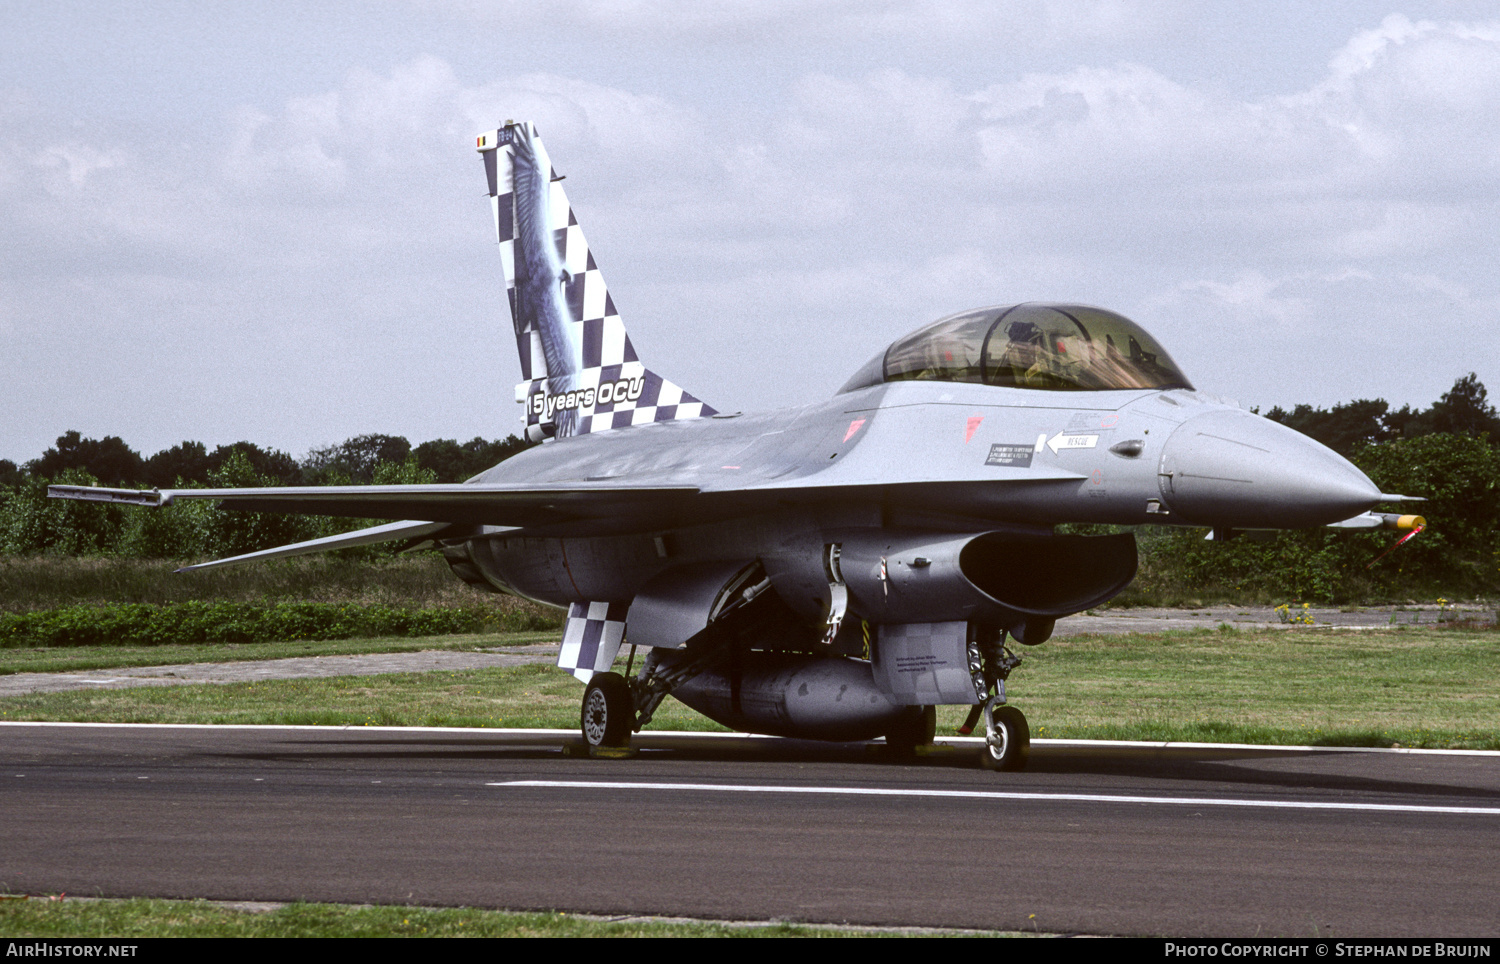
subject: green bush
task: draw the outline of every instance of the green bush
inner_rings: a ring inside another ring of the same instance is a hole
[[[77,555],[106,553],[114,549],[124,528],[126,509],[118,505],[47,498],[47,479],[32,479],[11,492],[0,506],[0,551],[15,554],[27,554],[48,551]],[[56,484],[95,485],[98,481],[82,469],[69,469],[62,472],[53,480]]]
[[[141,559],[202,559],[207,555],[206,540],[209,520],[214,517],[215,505],[197,501],[184,501],[156,509],[131,509],[126,512],[123,530],[117,548],[118,556]]]
[[[1404,511],[1420,513],[1427,519],[1428,528],[1382,563],[1394,561],[1408,582],[1438,590],[1449,589],[1448,595],[1494,593],[1500,584],[1500,560],[1496,554],[1500,542],[1500,449],[1481,438],[1438,434],[1368,448],[1356,460],[1384,492],[1425,496],[1427,502],[1409,505]]]
[[[203,517],[202,552],[211,558],[224,558],[314,538],[323,534],[311,517],[266,513],[228,511],[213,503]],[[237,488],[274,486],[278,484],[274,478],[258,474],[243,453],[236,451],[219,469],[209,473],[209,488]]]
[[[1144,529],[1137,535],[1141,546],[1141,570],[1129,601],[1175,603],[1213,599],[1344,602],[1494,595],[1500,587],[1500,451],[1483,438],[1438,434],[1364,447],[1353,459],[1384,492],[1427,497],[1427,502],[1407,504],[1403,511],[1424,515],[1429,525],[1422,533],[1376,562],[1402,535],[1393,531],[1319,528],[1277,533],[1266,539],[1254,534],[1222,543],[1204,541],[1205,529]]]

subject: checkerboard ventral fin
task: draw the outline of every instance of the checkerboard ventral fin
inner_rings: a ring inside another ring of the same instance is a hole
[[[557,665],[585,683],[597,672],[606,672],[610,670],[623,642],[628,604],[601,602],[574,603],[570,605]]]
[[[525,406],[527,434],[532,440],[579,435],[642,424],[712,415],[716,411],[673,383],[646,369],[639,361],[542,142],[530,122],[511,122],[479,137],[477,146],[484,163],[524,382],[517,386],[517,399]]]

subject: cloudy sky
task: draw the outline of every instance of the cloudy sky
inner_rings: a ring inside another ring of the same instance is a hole
[[[643,361],[722,410],[757,410],[817,401],[893,338],[956,309],[1029,300],[1072,300],[1121,310],[1158,335],[1199,388],[1263,407],[1378,397],[1425,407],[1471,369],[1500,395],[1500,19],[1482,2],[1271,4],[1112,0],[1097,2],[630,2],[171,3],[138,0],[0,7],[0,458],[34,459],[65,430],[120,437],[147,454],[189,438],[212,445],[247,439],[296,454],[366,432],[401,434],[411,439],[497,437],[519,429],[514,352],[474,135],[512,117],[537,122]]]

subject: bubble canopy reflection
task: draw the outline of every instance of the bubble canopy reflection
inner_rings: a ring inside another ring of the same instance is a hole
[[[972,310],[941,319],[896,342],[860,370],[841,391],[849,391],[882,382],[917,380],[977,383],[1003,387],[1061,391],[1092,391],[1187,388],[1192,387],[1165,350],[1135,322],[1105,309],[1077,305],[1028,303]]]

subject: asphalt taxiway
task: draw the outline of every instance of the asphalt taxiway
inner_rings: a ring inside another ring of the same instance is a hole
[[[706,734],[647,734],[634,759],[600,760],[563,754],[570,732],[413,729],[0,724],[0,885],[12,892],[435,904],[729,918],[923,925],[1106,934],[1346,936],[1491,936],[1500,924],[1500,754],[1038,742],[1026,772],[999,775],[975,768],[972,746],[959,746],[910,763],[891,762],[874,748]]]

